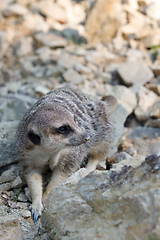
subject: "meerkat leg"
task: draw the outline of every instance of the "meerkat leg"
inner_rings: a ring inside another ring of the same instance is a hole
[[[100,161],[99,159],[90,159],[86,167],[86,169],[90,171],[94,171],[95,170],[97,166]]]
[[[90,171],[94,171],[100,162],[105,162],[106,156],[106,154],[102,153],[97,154],[89,155],[89,161],[86,167],[86,169]]]
[[[32,217],[35,223],[37,221],[39,216],[41,216],[43,210],[42,199],[42,177],[41,172],[37,169],[33,169],[35,170],[32,170],[26,174],[26,180],[31,194],[32,200],[32,205],[30,207],[31,212],[32,216]]]
[[[48,194],[60,183],[67,179],[67,177],[71,174],[65,174],[64,172],[60,171],[60,170],[58,167],[54,169],[51,179],[46,188],[46,190],[43,195],[43,201],[47,198]]]

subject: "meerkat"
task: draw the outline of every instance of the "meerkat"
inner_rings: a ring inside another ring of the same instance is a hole
[[[32,200],[32,204],[30,209],[35,223],[41,215],[43,210],[43,206],[42,202],[46,199],[48,194],[60,183],[63,181],[73,173],[79,169],[86,156],[89,160],[86,168],[91,171],[96,169],[97,164],[101,161],[105,161],[112,142],[114,137],[114,128],[111,122],[110,116],[109,105],[105,102],[97,100],[98,101],[92,101],[86,96],[80,92],[69,88],[60,88],[49,92],[45,95],[26,113],[19,126],[18,131],[17,144],[18,152],[23,170],[24,175],[30,191]],[[42,187],[42,175],[48,165],[52,172],[52,175],[44,193]]]

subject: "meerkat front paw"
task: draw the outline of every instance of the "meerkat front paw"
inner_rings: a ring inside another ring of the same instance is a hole
[[[39,215],[40,217],[42,213],[44,208],[43,207],[42,203],[40,202],[35,201],[32,205],[30,205],[29,209],[31,212],[31,218],[35,221],[33,222],[37,222]]]

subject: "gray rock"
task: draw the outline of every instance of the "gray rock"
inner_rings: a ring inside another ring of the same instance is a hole
[[[30,54],[33,52],[33,41],[32,37],[24,37],[19,40],[20,41],[15,42],[13,48],[14,46],[14,51],[17,56],[20,57]]]
[[[17,81],[21,79],[20,71],[13,71],[9,69],[5,69],[7,70],[2,70],[3,80],[4,78],[5,82],[10,82]]]
[[[121,171],[123,167],[130,166],[134,168],[135,168],[141,165],[145,160],[145,156],[141,155],[138,155],[134,157],[132,157],[128,154],[126,152],[127,156],[126,159],[120,161],[120,162],[113,164],[111,169],[109,170],[114,171]]]
[[[79,73],[74,70],[70,68],[71,69],[69,69],[63,73],[63,78],[64,78],[66,82],[70,82],[75,84],[79,84],[83,82],[85,78],[85,77],[84,75],[80,75]]]
[[[66,46],[68,42],[62,37],[56,35],[52,33],[38,33],[34,35],[34,36],[36,43],[37,48],[38,48],[45,45],[46,46],[50,47],[51,48],[65,47]]]
[[[132,155],[131,157],[128,153],[121,151],[123,152],[121,152],[115,156],[116,163],[118,163],[124,160],[131,160],[132,159]],[[116,167],[116,164],[115,165]]]
[[[128,88],[127,87],[118,85],[114,86],[108,85],[110,84],[105,84],[105,95],[110,95],[114,96],[117,100],[118,104],[119,103],[127,110],[128,114],[128,115],[132,113],[137,104],[137,100],[135,94]]]
[[[160,118],[160,101],[156,101],[158,102],[154,103],[152,107],[151,106],[149,113],[150,111],[150,116],[153,118]]]
[[[145,124],[146,127],[156,128],[160,128],[160,118],[158,119],[153,119],[152,118],[148,119],[148,120]]]
[[[146,156],[151,154],[155,154],[160,152],[160,129],[158,128],[142,127],[138,127],[133,129],[128,129],[125,135],[126,135],[126,137],[132,141],[134,147],[137,151],[138,154]]]
[[[17,157],[16,144],[15,142],[16,138],[16,134],[17,128],[19,121],[12,121],[8,122],[0,122],[0,167],[14,163],[18,161]]]
[[[7,190],[11,189],[11,183],[9,182],[5,182],[7,183],[0,184],[0,191],[9,191]]]
[[[20,177],[21,176],[17,176],[11,183],[11,188],[16,188],[21,186],[22,185],[22,181]]]
[[[160,81],[159,76],[158,78],[154,78],[153,80],[146,84],[146,87],[150,90],[151,90],[157,94],[159,97],[160,95]]]
[[[11,164],[13,165],[5,166],[5,167],[0,169],[0,175],[1,173],[0,178],[0,184],[3,183],[11,181],[15,179],[19,174],[19,168],[18,164]]]
[[[100,79],[101,77],[103,81],[105,83],[111,83],[112,81],[112,74],[108,72],[101,72],[99,75]]]
[[[110,157],[114,155],[117,150],[118,147],[120,143],[121,138],[124,132],[124,124],[128,115],[128,113],[124,107],[120,104],[117,104],[117,106],[113,112],[112,111],[111,117],[113,124],[115,128],[115,131],[114,140],[111,146],[110,153],[108,153],[109,158]]]
[[[160,210],[159,205],[160,189],[159,185],[160,175],[160,155],[151,155],[145,159],[145,160],[142,164],[138,163],[133,167],[125,166],[117,171],[95,171],[89,174],[85,177],[76,181],[65,183],[59,185],[50,193],[48,198],[44,204],[45,208],[44,213],[41,219],[42,224],[50,234],[51,239],[58,239],[67,240],[76,239],[78,240],[85,239],[89,240],[94,239],[114,240],[121,239],[134,239],[148,239],[152,237],[159,240],[159,228],[160,224],[159,219]]]
[[[18,99],[14,96],[13,95],[11,96],[0,96],[0,121],[2,122],[9,121],[13,121],[20,120],[23,116],[23,115],[30,106],[31,105],[23,100]]]
[[[17,3],[13,3],[9,5],[6,7],[7,8],[3,10],[3,14],[5,17],[18,16],[25,16],[23,15],[27,14],[28,11],[27,8],[26,8],[23,6]]]
[[[32,74],[33,72],[34,66],[31,61],[28,61],[28,60],[24,62],[22,68],[21,72],[23,77],[25,78],[26,77]]]
[[[155,76],[159,76],[160,74],[160,63],[158,64],[151,65],[153,66],[151,68]]]
[[[81,74],[83,74],[87,75],[91,73],[92,72],[91,69],[81,64],[76,64],[74,67],[75,70]]]
[[[120,76],[125,84],[126,86],[130,86],[133,84],[138,83],[143,85],[153,78],[153,73],[147,65],[142,61],[138,60],[139,61],[129,61],[124,63],[119,67],[117,71]]]
[[[20,224],[17,216],[12,214],[13,215],[5,216],[0,217],[0,227],[1,239],[8,239],[8,240],[12,239],[23,240],[24,238]]]
[[[82,62],[82,58],[77,56],[76,56],[66,53],[63,54],[62,53],[57,62],[58,64],[59,65],[65,69],[67,69],[71,68],[75,65],[77,64],[81,64]]]
[[[50,65],[47,65],[45,72],[45,76],[48,77],[56,77],[61,76],[64,70],[61,66],[57,65],[59,66]]]
[[[135,84],[130,88],[136,95],[138,99],[138,103],[137,107],[136,107],[134,112],[137,119],[141,122],[141,121],[145,121],[149,118],[150,114],[150,109],[155,102],[159,100],[159,96],[158,98],[157,94],[138,84]]]
[[[32,72],[33,76],[35,76],[37,78],[43,78],[45,74],[46,67],[44,66],[38,65],[34,67],[33,66]]]

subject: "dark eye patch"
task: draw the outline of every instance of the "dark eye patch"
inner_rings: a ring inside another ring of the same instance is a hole
[[[27,135],[29,140],[36,145],[40,145],[41,143],[41,139],[39,135],[34,133],[32,130],[30,130]]]

